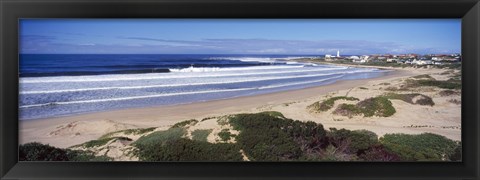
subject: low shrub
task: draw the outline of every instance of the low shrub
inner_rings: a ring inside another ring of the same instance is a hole
[[[352,117],[355,115],[358,115],[362,113],[362,111],[355,106],[357,105],[349,104],[340,104],[333,112],[333,114],[345,116]]]
[[[133,143],[136,147],[150,146],[153,145],[161,145],[170,140],[180,139],[181,138],[186,134],[186,130],[183,128],[171,128],[169,129],[164,131],[160,131],[154,132],[146,136],[143,136]]]
[[[395,154],[399,155],[402,160],[411,161],[417,160],[422,161],[428,160],[429,161],[437,161],[448,160],[448,157],[453,155],[458,145],[457,143],[443,136],[430,133],[424,133],[419,135],[399,134],[387,134],[380,138],[380,142],[384,145],[386,149]]]
[[[133,129],[129,129],[117,131],[111,132],[103,135],[98,139],[102,139],[109,138],[115,135],[116,134],[121,133],[125,133],[123,134],[128,135],[132,134],[135,135],[142,134],[153,131],[157,128],[154,127],[150,127],[152,128],[147,128]]]
[[[458,95],[461,93],[453,90],[443,90],[439,92],[439,95],[443,97],[448,96],[454,95]]]
[[[157,128],[155,127],[150,127],[152,128],[148,128],[132,129],[128,129],[123,131],[126,135],[130,135],[131,134],[135,135],[147,133],[155,130]]]
[[[109,161],[113,159],[105,156],[95,156],[93,152],[87,151],[73,150],[57,148],[49,145],[46,145],[36,142],[24,144],[19,146],[19,161]]]
[[[421,85],[426,86],[433,86],[445,89],[461,89],[462,87],[461,82],[454,81],[450,80],[445,81],[429,80],[420,80],[417,82]]]
[[[289,160],[296,159],[301,156],[302,153],[299,147],[295,142],[293,137],[287,132],[287,129],[294,129],[293,126],[289,128],[287,127],[293,123],[293,120],[279,118],[263,113],[256,114],[239,114],[230,118],[230,123],[235,130],[239,130],[240,134],[236,138],[237,142],[244,151],[250,160],[259,161],[268,161]]]
[[[399,91],[400,89],[396,87],[391,86],[384,89],[387,91]]]
[[[370,147],[359,154],[359,158],[362,160],[367,161],[385,161],[389,162],[396,161],[400,161],[401,159],[398,155],[387,150],[381,145],[375,145],[371,147]]]
[[[357,154],[368,149],[372,146],[379,144],[378,137],[375,133],[365,130],[356,130],[354,131],[343,129],[338,130],[333,127],[328,134],[327,132],[327,136],[331,144],[336,147],[345,146],[345,151],[350,154]]]
[[[433,106],[435,104],[432,99],[431,97],[422,94],[416,93],[408,94],[404,94],[388,93],[383,96],[389,99],[396,99],[401,100],[408,103],[412,104],[427,105]]]
[[[237,142],[251,160],[260,161],[296,160],[300,159],[308,149],[315,148],[323,143],[322,140],[325,136],[326,132],[321,124],[319,124],[312,122],[304,122],[281,118],[262,113],[255,114],[239,114],[230,118],[230,123],[234,129],[240,131],[236,138]]]
[[[235,136],[234,135],[230,133],[231,132],[227,129],[222,129],[222,131],[218,133],[218,135],[221,139],[223,141],[227,141],[231,139],[231,137]]]
[[[267,114],[274,117],[285,118],[283,114],[277,111],[263,111],[265,112],[260,112],[266,114]]]
[[[333,113],[339,115],[341,115],[351,117],[355,115],[359,115],[362,114],[366,117],[376,116],[383,117],[388,117],[393,115],[396,111],[391,102],[387,98],[382,96],[377,96],[379,97],[369,98],[362,101],[361,101],[355,105],[349,104],[342,104],[337,107],[334,111]]]
[[[208,136],[212,131],[212,129],[198,129],[196,130],[191,133],[192,137],[192,140],[199,141],[207,142],[207,138]]]
[[[192,126],[196,124],[197,122],[198,124],[198,121],[194,119],[190,119],[192,120],[187,120],[180,122],[177,123],[172,126],[171,128],[182,128],[188,125],[192,125]]]
[[[414,76],[411,78],[418,79],[430,79],[434,80],[434,78],[427,74],[425,74],[421,75]]]
[[[92,140],[79,145],[80,146],[87,147],[85,148],[90,148],[98,146],[102,146],[106,144],[112,140],[116,139],[126,141],[131,141],[133,140],[127,137],[110,137],[108,138],[101,138],[96,140]]]
[[[386,98],[381,96],[377,96],[379,97],[369,98],[362,101],[361,101],[356,105],[359,110],[363,113],[365,117],[377,116],[382,117],[388,117],[393,115],[396,111],[391,102]]]
[[[323,111],[327,111],[333,107],[335,102],[335,101],[340,100],[357,101],[360,99],[353,97],[342,96],[338,96],[336,97],[332,97],[321,102],[316,102],[311,105],[306,108],[308,108],[314,111],[318,112]]]
[[[454,99],[450,99],[450,100],[447,101],[449,102],[457,105],[461,104],[461,100]]]
[[[134,153],[143,161],[241,161],[243,157],[241,156],[239,147],[234,144],[224,144],[226,143],[213,144],[206,142],[187,139],[182,137],[186,134],[186,129],[177,127],[175,128],[171,128],[165,131],[159,131],[140,138],[133,144],[137,149]],[[199,131],[203,136],[208,135],[205,131]],[[196,139],[203,139],[198,136],[191,134]]]
[[[147,146],[140,146],[137,153],[141,161],[242,161],[243,157],[240,152],[240,150],[237,145],[233,144],[225,143],[212,144],[207,142],[195,141],[188,139],[182,138],[177,139],[171,139],[166,141],[162,144],[154,144]]]

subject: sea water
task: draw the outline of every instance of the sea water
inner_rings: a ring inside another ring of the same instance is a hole
[[[19,120],[35,119],[127,108],[181,104],[262,94],[319,86],[333,83],[340,80],[372,78],[384,75],[388,71],[371,68],[357,68],[340,66],[295,62],[290,60],[298,58],[307,58],[315,56],[283,55],[119,55],[68,55],[24,54],[20,56],[19,87]]]

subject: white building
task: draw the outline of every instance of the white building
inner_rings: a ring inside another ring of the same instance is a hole
[[[415,60],[412,62],[418,65],[429,65],[433,64],[433,61],[431,60]]]
[[[396,62],[399,60],[395,58],[389,58],[385,61],[390,62]]]
[[[356,60],[360,59],[360,57],[356,56],[350,56],[349,59]]]
[[[371,57],[367,55],[363,55],[359,58],[362,60],[369,61],[367,60]]]
[[[340,57],[340,52],[341,51],[337,50],[337,56],[335,57]]]

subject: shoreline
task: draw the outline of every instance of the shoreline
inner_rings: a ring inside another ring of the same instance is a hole
[[[253,113],[272,110],[281,112],[288,118],[304,121],[312,120],[323,125],[327,128],[366,129],[374,132],[381,136],[388,133],[402,132],[412,134],[422,132],[426,129],[414,129],[402,128],[394,119],[385,121],[386,124],[376,118],[363,118],[341,121],[332,121],[332,116],[309,114],[305,107],[313,102],[320,100],[326,95],[347,93],[361,86],[371,86],[380,82],[392,82],[396,80],[421,74],[429,69],[419,71],[411,69],[391,68],[394,69],[384,76],[366,79],[343,80],[330,84],[315,87],[257,95],[247,96],[177,105],[144,107],[90,113],[70,116],[20,121],[19,143],[22,144],[34,141],[52,145],[57,147],[64,148],[83,143],[87,141],[94,140],[107,133],[120,130],[152,127],[167,128],[174,124],[185,120],[194,119],[200,120],[209,117],[243,113]],[[456,140],[460,138],[456,131],[452,132],[442,130],[438,133]],[[379,92],[373,90],[367,90],[366,96]],[[438,129],[427,130],[427,132],[437,132]]]

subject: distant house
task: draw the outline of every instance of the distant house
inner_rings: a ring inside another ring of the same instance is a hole
[[[444,60],[444,57],[442,56],[435,56],[430,59],[437,61]]]
[[[360,55],[360,59],[366,61],[368,61],[370,57],[371,56],[366,55],[362,55],[361,57]]]
[[[361,58],[357,56],[351,56],[349,57],[347,58],[349,59],[354,60],[358,60]]]
[[[433,64],[433,61],[431,60],[414,60],[412,63],[419,65],[429,65]]]
[[[383,61],[381,60],[386,60],[388,58],[385,56],[379,56],[375,59],[379,60]]]
[[[364,59],[353,59],[352,62],[355,63],[365,63],[368,61]]]
[[[400,59],[393,58],[389,58],[385,61],[388,62],[398,62],[399,60]]]

